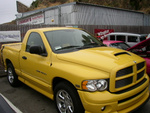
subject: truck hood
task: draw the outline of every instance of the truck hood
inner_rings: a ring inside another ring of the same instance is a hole
[[[134,54],[128,52],[123,50],[114,48],[106,47],[96,47],[98,48],[93,48],[81,50],[74,52],[67,53],[61,54],[57,54],[57,58],[60,60],[66,61],[82,65],[94,68],[105,71],[105,72],[109,72],[114,68],[117,66],[121,66],[126,64],[135,60]],[[139,58],[138,55],[137,57]]]

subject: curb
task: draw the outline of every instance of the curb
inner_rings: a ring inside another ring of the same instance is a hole
[[[0,109],[1,113],[23,113],[15,106],[5,97],[0,93]]]

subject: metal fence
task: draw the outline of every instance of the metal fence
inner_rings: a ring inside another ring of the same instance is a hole
[[[81,28],[82,28],[91,33],[94,34],[94,29],[112,29],[116,32],[124,32],[135,33],[142,34],[146,34],[150,33],[150,26],[126,26],[110,25],[68,25],[71,26]],[[58,25],[0,25],[0,31],[9,31],[20,30],[21,34],[21,36],[22,40],[25,34],[26,34],[27,30],[34,28],[38,28],[51,27],[63,27],[66,25],[60,25],[62,26]]]

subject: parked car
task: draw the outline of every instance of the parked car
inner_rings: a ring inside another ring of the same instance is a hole
[[[119,48],[124,50],[128,50],[126,49],[130,48],[130,46],[124,42],[122,41],[112,41],[104,40],[103,43],[110,47]]]
[[[146,39],[147,34],[140,34],[128,33],[118,32],[115,32],[111,33],[107,35],[106,34],[107,40],[122,41],[123,41],[132,47],[133,46]]]
[[[122,49],[133,52],[134,53],[142,57],[146,60],[146,67],[147,65],[146,71],[149,76],[150,76],[150,38],[147,39],[139,43],[132,47],[129,46],[129,45],[122,41],[112,41],[104,40],[103,43],[110,47],[113,47]]]

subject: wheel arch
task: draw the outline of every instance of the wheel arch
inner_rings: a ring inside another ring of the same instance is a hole
[[[7,72],[7,79],[9,83],[12,87],[16,87],[20,86],[20,82],[21,83],[18,79],[18,75],[16,73],[12,62],[8,59],[6,60]]]
[[[66,82],[72,86],[75,90],[77,90],[73,84],[69,81],[63,78],[59,77],[55,77],[52,82],[52,84],[53,88],[52,88],[54,92],[54,90],[57,84],[62,82]]]
[[[7,59],[5,60],[6,62],[6,69],[8,65],[8,64],[12,64],[12,65],[14,64],[10,61],[12,60]]]
[[[54,77],[53,84],[54,97],[55,105],[56,107],[58,112],[61,112],[58,110],[60,110],[57,103],[57,98],[56,100],[57,96],[57,92],[61,91],[60,88],[64,89],[62,91],[64,90],[68,92],[66,93],[70,94],[68,95],[71,96],[71,100],[73,100],[73,105],[75,109],[74,110],[75,113],[84,113],[85,110],[83,105],[82,103],[76,87],[69,81],[63,78],[56,77],[55,79]]]

